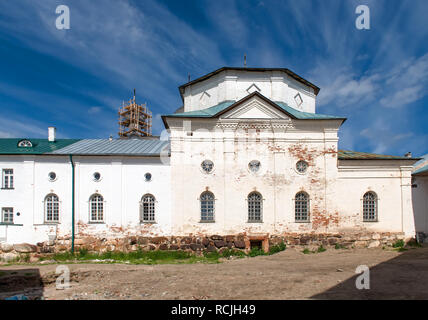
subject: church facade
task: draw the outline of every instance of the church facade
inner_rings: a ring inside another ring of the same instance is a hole
[[[247,242],[252,239],[261,240],[278,237],[330,234],[351,238],[356,234],[378,241],[381,237],[414,238],[418,234],[428,234],[426,192],[428,183],[424,178],[412,176],[417,159],[407,156],[379,155],[338,149],[338,133],[346,118],[316,113],[316,99],[320,88],[285,68],[222,68],[179,87],[183,105],[174,113],[162,117],[168,136],[124,139],[56,139],[54,128],[50,128],[49,139],[0,139],[0,168],[2,172],[0,240],[9,243],[37,243],[69,238],[74,234],[76,239],[87,237],[108,239],[134,236],[145,237],[222,237],[239,235]]]

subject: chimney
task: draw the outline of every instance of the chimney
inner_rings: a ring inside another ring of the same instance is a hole
[[[48,130],[48,141],[51,142],[55,142],[56,140],[56,128],[54,127],[49,127]]]
[[[413,153],[409,152],[405,154],[405,157],[410,158],[412,158],[412,154]]]

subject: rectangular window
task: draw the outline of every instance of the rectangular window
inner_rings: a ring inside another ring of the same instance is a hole
[[[90,222],[102,223],[104,220],[104,200],[102,196],[96,194],[91,197],[90,204]]]
[[[2,222],[5,223],[9,224],[13,224],[13,208],[2,208]]]
[[[3,180],[2,188],[5,189],[13,189],[14,178],[13,177],[13,169],[3,169],[3,175],[2,182]]]

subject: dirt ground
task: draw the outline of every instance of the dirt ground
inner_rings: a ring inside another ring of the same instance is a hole
[[[4,267],[0,266],[0,299],[17,294],[24,294],[33,298],[38,296],[48,300],[55,299],[218,299],[407,299],[428,299],[428,246],[399,252],[389,249],[330,249],[323,253],[304,254],[299,250],[290,248],[275,255],[231,260],[219,264],[143,265],[111,264],[67,264],[71,273],[71,288],[57,291],[55,283],[56,278],[55,271],[58,265],[20,265]],[[367,265],[370,269],[370,290],[358,290],[355,285],[356,269],[358,265]]]

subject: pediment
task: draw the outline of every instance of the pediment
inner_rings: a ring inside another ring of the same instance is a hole
[[[289,119],[288,115],[274,107],[270,104],[256,96],[253,97],[253,98],[238,105],[221,116],[220,118],[227,119]]]

